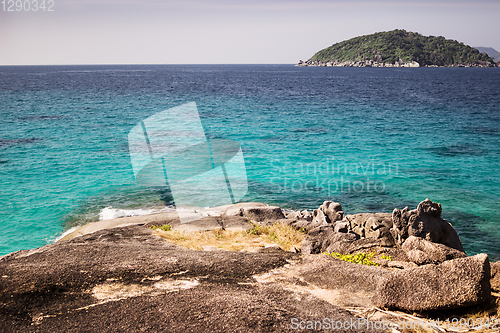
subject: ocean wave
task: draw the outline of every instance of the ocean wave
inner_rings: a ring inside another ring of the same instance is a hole
[[[107,220],[124,217],[149,215],[152,214],[175,211],[175,208],[169,206],[162,208],[137,209],[120,209],[114,208],[110,207],[106,207],[101,210],[99,214],[99,220]]]

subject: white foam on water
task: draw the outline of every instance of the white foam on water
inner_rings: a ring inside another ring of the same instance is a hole
[[[108,220],[116,218],[124,217],[137,216],[141,216],[158,213],[175,211],[175,207],[171,207],[169,206],[161,208],[139,209],[116,209],[109,206],[101,210],[99,214],[99,220]],[[69,229],[65,231],[57,237],[46,240],[50,243],[57,242],[63,238],[67,235],[80,228],[83,224],[80,224]]]
[[[73,227],[65,231],[60,235],[55,238],[55,239],[49,241],[54,243],[59,241],[59,240],[63,238],[67,235],[80,228],[82,226],[80,225]]]
[[[99,220],[107,220],[124,217],[139,216],[149,215],[151,214],[175,211],[175,208],[171,207],[158,208],[142,209],[118,209],[110,207],[106,207],[101,210],[99,214]]]

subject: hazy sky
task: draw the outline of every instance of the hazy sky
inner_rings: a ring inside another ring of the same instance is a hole
[[[32,10],[35,1],[40,5],[43,0],[23,0],[24,8],[20,11],[8,12],[9,0],[0,9],[0,65],[27,64],[192,64],[297,63],[299,59],[307,60],[317,51],[330,45],[356,36],[397,29],[403,29],[427,35],[442,36],[460,41],[472,46],[491,46],[500,52],[500,38],[498,32],[498,23],[500,16],[500,0],[477,0],[473,1],[451,0],[388,1],[326,0],[212,0],[208,1],[114,0],[52,0],[44,0],[47,6],[51,4],[54,11],[25,11],[29,3]]]

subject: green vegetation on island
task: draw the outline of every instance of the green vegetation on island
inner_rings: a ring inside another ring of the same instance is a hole
[[[418,33],[401,30],[395,30],[387,32],[379,32],[374,34],[357,37],[335,44],[318,52],[305,62],[300,61],[299,65],[306,66],[377,66],[381,67],[388,66],[403,66],[407,64],[411,67],[426,66],[453,66],[494,67],[495,63],[492,58],[485,53],[481,53],[476,49],[455,40],[446,39],[441,36],[424,36]]]

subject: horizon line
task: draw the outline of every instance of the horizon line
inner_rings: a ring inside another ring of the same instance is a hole
[[[101,63],[91,64],[93,63],[85,64],[0,64],[0,67],[31,66],[127,66],[132,65],[153,66],[176,65],[295,65],[299,62],[295,63],[163,63],[165,64],[157,63]]]

